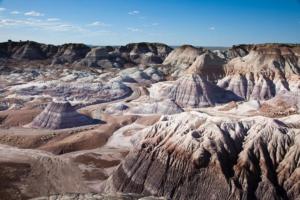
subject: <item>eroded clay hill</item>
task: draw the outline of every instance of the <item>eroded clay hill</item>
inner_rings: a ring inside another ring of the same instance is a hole
[[[54,101],[54,102],[49,103],[49,105],[36,117],[35,118],[29,126],[35,128],[59,129],[76,127],[81,126],[94,124],[97,122],[96,121],[88,117],[77,112],[73,106],[68,102],[64,101],[62,102],[58,102]]]
[[[178,77],[185,74],[186,72],[191,73],[196,73],[203,76],[208,79],[213,80],[220,78],[224,74],[223,70],[223,66],[225,63],[225,59],[220,58],[218,55],[206,49],[200,48],[195,47],[190,45],[184,45],[180,47],[173,50],[166,58],[163,63],[165,65],[171,67],[166,69],[167,73],[174,77]]]
[[[170,99],[174,100],[177,104],[183,107],[204,107],[213,106],[216,104],[224,103],[232,101],[238,101],[238,98],[233,94],[221,88],[210,82],[203,77],[197,74],[188,74],[176,80],[173,86],[169,89],[170,91],[168,95]]]
[[[194,112],[162,117],[159,122],[139,133],[142,139],[138,140],[136,147],[130,153],[110,178],[106,186],[106,191],[113,192],[130,192],[149,195],[165,196],[171,199],[288,199],[298,199],[300,194],[300,179],[299,175],[300,165],[299,159],[300,155],[300,130],[292,123],[260,117],[237,120],[213,117]]]
[[[243,57],[237,57],[229,61],[224,68],[226,75],[222,80],[219,80],[218,85],[221,87],[232,91],[239,96],[247,100],[250,99],[266,100],[271,98],[282,91],[287,91],[298,92],[299,88],[300,58],[300,53],[299,46],[277,45],[257,45],[252,47],[247,55]]]
[[[287,91],[298,92],[299,88],[300,58],[300,49],[299,45],[276,44],[263,44],[259,45],[238,45],[223,51],[218,50],[213,52],[206,49],[194,47],[189,45],[185,45],[175,49],[166,58],[163,63],[165,73],[177,78],[183,76],[187,73],[194,73],[199,75],[211,82],[216,83],[220,87],[225,89],[231,91],[244,100],[267,100],[275,96],[282,91]]]

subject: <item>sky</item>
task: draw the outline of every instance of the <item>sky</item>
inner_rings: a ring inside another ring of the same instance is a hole
[[[0,41],[15,40],[32,40],[45,43],[58,44],[73,42],[94,45],[122,45],[133,42],[160,42],[173,45],[191,44],[197,46],[228,46],[245,43],[265,43],[269,42],[280,43],[300,43],[300,0],[0,0]]]

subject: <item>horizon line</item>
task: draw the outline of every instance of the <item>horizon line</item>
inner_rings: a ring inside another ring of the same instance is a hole
[[[112,46],[114,47],[125,46],[129,44],[140,43],[157,43],[166,45],[172,47],[178,47],[186,45],[190,45],[196,47],[214,47],[227,48],[235,46],[246,45],[265,45],[269,44],[278,45],[300,45],[300,42],[269,42],[249,43],[237,43],[230,45],[225,46],[223,45],[197,45],[190,43],[176,44],[172,45],[162,42],[157,41],[151,42],[147,41],[133,42],[128,42],[124,44],[91,44],[83,42],[74,42],[56,43],[50,43],[42,42],[34,40],[14,40],[8,39],[5,41],[0,41],[0,43],[5,43],[10,41],[13,42],[34,42],[38,43],[43,44],[58,46],[66,44],[83,44],[89,46],[99,47],[106,46]]]

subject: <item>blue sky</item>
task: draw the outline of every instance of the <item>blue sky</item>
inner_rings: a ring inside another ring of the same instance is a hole
[[[202,46],[229,46],[234,44],[249,43],[281,42],[300,43],[300,0],[0,0],[0,41],[13,40],[33,40],[46,43],[58,44],[69,42],[79,42],[96,45],[121,45],[133,42],[161,42],[171,45],[191,44]]]

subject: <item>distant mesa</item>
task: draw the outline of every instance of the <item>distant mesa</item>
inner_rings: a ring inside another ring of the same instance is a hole
[[[38,43],[33,41],[19,41],[21,42],[7,41],[9,42],[0,43],[0,58],[12,59],[21,60],[37,60],[35,61],[47,60],[51,62],[48,64],[58,64],[73,63],[75,60],[82,59],[91,48],[83,44],[78,44],[70,43],[56,46],[54,45]]]
[[[69,128],[87,125],[95,124],[97,121],[79,113],[75,110],[75,109],[69,102],[65,101],[53,101],[34,119],[30,125],[31,127],[36,128],[56,129],[60,129]]]
[[[76,64],[73,66],[78,66],[100,68],[120,68],[130,66],[154,64],[161,64],[167,56],[173,49],[165,44],[157,43],[148,43],[144,42],[138,43],[131,43],[127,45],[118,47],[107,46],[103,47],[91,47],[84,44],[76,43],[69,43],[61,45],[54,45],[38,43],[33,41],[21,41],[19,42],[10,41],[6,42],[0,43],[0,58],[12,60],[26,60],[35,61],[38,65],[42,60],[49,65],[55,65]],[[14,62],[14,65],[18,65],[18,62]]]

